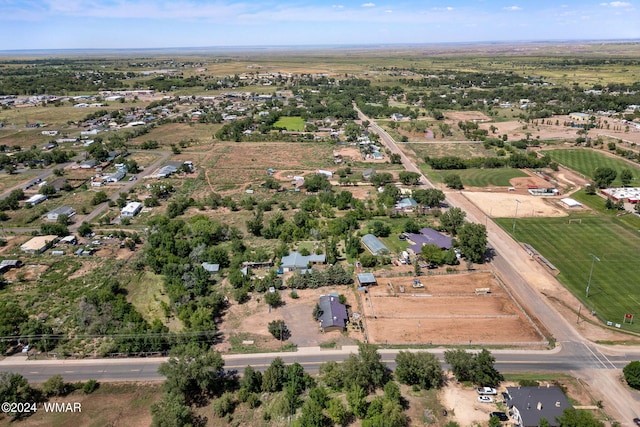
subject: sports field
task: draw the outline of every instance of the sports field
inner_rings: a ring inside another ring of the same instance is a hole
[[[527,174],[518,169],[509,168],[489,169],[473,169],[469,169],[449,171],[442,172],[443,177],[450,173],[457,174],[461,177],[464,187],[488,187],[490,186],[505,187],[511,186],[510,180],[513,178],[525,177],[529,176]]]
[[[580,224],[576,221],[569,222],[567,218],[519,218],[516,237],[518,241],[530,244],[561,271],[557,278],[586,305],[588,310],[595,310],[599,318],[605,322],[621,323],[626,312],[640,317],[640,288],[637,281],[640,276],[640,263],[636,260],[640,249],[640,233],[636,227],[629,227],[627,218],[601,215],[584,215],[568,217],[581,220]],[[495,220],[505,231],[511,233],[513,220],[504,218]],[[586,290],[592,263],[594,268],[588,298],[586,298]],[[631,325],[627,323],[624,328],[640,332],[640,323]],[[601,260],[594,262],[591,254],[596,256]]]
[[[623,169],[629,169],[633,172],[634,178],[630,184],[631,187],[640,186],[640,167],[636,165],[632,165],[621,159],[610,157],[593,150],[573,149],[569,150],[555,150],[545,151],[544,154],[548,154],[553,160],[588,177],[592,178],[596,168],[601,167],[606,167],[611,168],[617,171],[617,176],[611,186],[622,186],[619,178],[620,174]]]

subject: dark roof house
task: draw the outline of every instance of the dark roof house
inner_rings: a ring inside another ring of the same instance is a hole
[[[320,297],[319,301],[319,305],[321,312],[321,314],[318,319],[320,323],[321,331],[326,332],[336,330],[341,331],[345,330],[348,319],[347,311],[345,305],[340,303],[338,296],[330,295],[325,295]]]
[[[562,415],[565,409],[571,408],[570,403],[560,388],[556,386],[548,386],[546,387],[507,387],[507,392],[510,398],[505,402],[511,409],[513,418],[517,425],[524,427],[538,427],[542,418],[546,419],[550,426],[560,426],[555,418]]]
[[[416,254],[420,254],[423,246],[431,244],[435,245],[443,249],[450,249],[452,246],[452,241],[451,237],[446,236],[431,228],[422,228],[419,234],[411,233],[403,233],[412,244],[408,248]]]

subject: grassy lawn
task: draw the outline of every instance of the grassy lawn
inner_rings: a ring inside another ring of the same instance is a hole
[[[498,186],[510,186],[510,179],[520,177],[526,177],[528,175],[518,169],[508,168],[502,168],[498,169],[469,169],[452,171],[440,172],[444,177],[449,173],[457,174],[461,177],[462,181],[465,186],[479,187]]]
[[[182,329],[181,321],[175,318],[167,320],[164,315],[162,307],[162,303],[169,304],[169,297],[163,293],[163,276],[155,274],[151,272],[145,271],[132,278],[127,287],[128,295],[128,300],[143,317],[149,323],[156,319],[161,320],[170,330],[175,332]]]
[[[305,122],[303,118],[298,116],[291,117],[280,117],[278,121],[274,125],[275,127],[284,128],[288,131],[303,131],[305,127]]]
[[[621,159],[612,158],[593,150],[571,149],[573,150],[555,150],[545,151],[544,153],[549,155],[552,159],[582,174],[587,177],[593,177],[594,170],[598,167],[608,167],[618,171],[618,176],[611,186],[622,186],[619,178],[620,172],[624,169],[629,169],[633,171],[634,178],[629,186],[640,186],[640,171],[638,166],[633,166]]]
[[[640,314],[640,289],[636,284],[640,269],[637,259],[637,250],[640,246],[640,235],[637,225],[631,227],[634,215],[619,217],[606,215],[572,216],[582,219],[581,223],[568,223],[567,218],[524,218],[518,220],[517,237],[519,241],[529,243],[559,269],[558,279],[583,302],[588,309],[596,311],[600,319],[604,321],[621,322],[625,313]],[[601,261],[595,261],[588,300],[585,295],[592,262],[591,253],[596,255]],[[497,223],[510,233],[512,229],[510,219],[496,219]],[[640,332],[640,326],[625,324],[624,328]]]

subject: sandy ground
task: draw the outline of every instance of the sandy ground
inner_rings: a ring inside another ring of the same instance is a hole
[[[359,149],[357,147],[347,146],[340,146],[334,149],[334,154],[339,154],[345,159],[349,159],[355,162],[363,162],[375,164],[376,163],[385,163],[389,161],[386,155],[381,159],[375,159],[371,158],[363,159]],[[336,166],[341,167],[341,164]]]
[[[482,210],[485,214],[492,218],[509,217],[515,217],[517,206],[517,217],[559,217],[568,216],[568,212],[560,201],[561,197],[557,198],[537,196],[532,196],[529,194],[517,194],[513,192],[474,192],[464,191],[461,193]]]
[[[542,343],[542,338],[527,320],[517,305],[502,288],[490,273],[481,273],[422,276],[421,280],[425,288],[412,288],[413,277],[388,278],[380,280],[380,285],[371,288],[363,298],[363,308],[366,319],[367,339],[372,343],[415,344],[420,343],[445,344],[495,344],[502,343],[509,344]],[[489,288],[490,293],[486,295],[476,295],[476,288]]]

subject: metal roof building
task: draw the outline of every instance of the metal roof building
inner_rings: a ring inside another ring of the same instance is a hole
[[[320,297],[319,302],[319,306],[322,313],[318,319],[320,322],[322,331],[325,332],[336,330],[343,331],[346,327],[348,316],[347,311],[345,306],[339,302],[339,297],[331,295],[325,295]]]
[[[390,252],[388,248],[375,236],[372,234],[368,234],[363,236],[361,240],[364,245],[372,254],[376,255],[380,255],[389,254]]]

